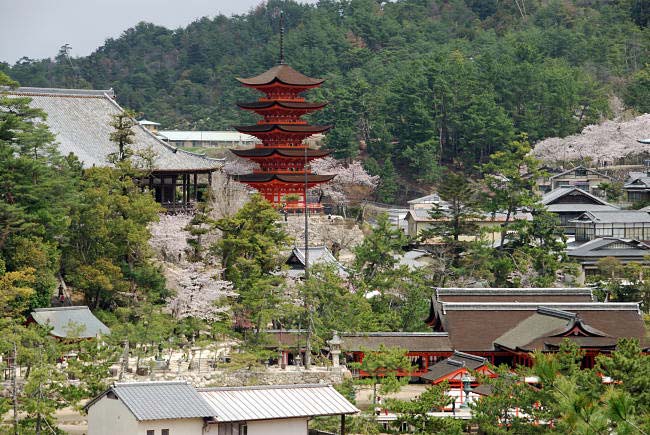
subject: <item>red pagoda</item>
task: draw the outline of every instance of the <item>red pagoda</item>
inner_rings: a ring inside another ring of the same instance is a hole
[[[332,179],[336,175],[315,175],[306,165],[309,161],[327,156],[329,151],[308,148],[302,141],[315,134],[327,132],[331,126],[312,126],[300,117],[325,107],[326,103],[313,103],[305,101],[301,94],[322,84],[324,80],[307,77],[290,67],[281,60],[279,64],[258,76],[246,79],[236,79],[246,86],[260,91],[266,95],[255,102],[238,104],[239,108],[252,111],[264,117],[254,126],[234,126],[237,131],[258,137],[261,142],[251,149],[233,150],[234,154],[259,164],[260,168],[252,173],[238,176],[237,179],[259,191],[269,202],[290,212],[302,211],[305,207],[305,187],[309,189]],[[309,209],[315,211],[322,209],[322,204],[306,204]],[[291,201],[289,195],[300,199]]]

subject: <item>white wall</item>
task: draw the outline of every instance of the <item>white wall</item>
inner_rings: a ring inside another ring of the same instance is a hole
[[[189,419],[159,420],[138,422],[134,416],[120,400],[112,399],[105,396],[88,409],[88,435],[146,435],[148,430],[155,430],[155,435],[161,435],[161,429],[169,429],[169,435],[202,435],[203,423],[203,418]]]
[[[161,429],[169,429],[169,435],[202,435],[203,423],[203,418],[197,418],[195,419],[185,419],[163,420],[144,421],[139,422],[137,435],[146,435],[147,430],[155,430],[155,435],[161,435]]]
[[[139,429],[137,420],[124,404],[119,399],[111,399],[104,396],[88,409],[88,435],[100,435],[139,434]]]
[[[248,435],[306,435],[308,432],[308,423],[307,418],[292,418],[290,419],[267,420],[255,421],[250,421],[247,423],[248,429]]]

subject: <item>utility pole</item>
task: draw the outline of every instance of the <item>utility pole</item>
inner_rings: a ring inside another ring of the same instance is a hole
[[[12,384],[13,414],[13,421],[14,435],[18,435],[18,404],[17,381],[17,345],[14,339],[13,346],[13,380]]]
[[[306,286],[309,278],[309,237],[308,228],[309,228],[307,195],[308,189],[308,146],[304,144],[304,231],[305,245],[304,249],[305,265],[304,282]],[[307,328],[306,347],[304,365],[307,370],[311,367],[311,349],[312,317],[311,319],[312,313],[311,307],[305,302],[305,307],[307,310],[308,319],[307,320]]]

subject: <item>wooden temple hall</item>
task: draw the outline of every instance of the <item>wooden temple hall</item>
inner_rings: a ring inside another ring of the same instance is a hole
[[[642,348],[648,350],[650,345],[639,303],[627,303],[597,302],[590,288],[437,288],[431,300],[430,313],[425,322],[433,329],[431,333],[372,333],[342,334],[342,349],[347,352],[349,360],[362,361],[364,349],[376,349],[380,344],[407,349],[408,354],[416,368],[415,372],[401,375],[415,376],[430,381],[435,374],[425,375],[436,366],[439,371],[441,362],[459,352],[484,359],[494,365],[506,364],[511,366],[532,364],[531,354],[535,351],[556,352],[563,340],[568,339],[578,344],[584,353],[583,367],[593,367],[595,358],[598,354],[612,352],[620,338],[634,338],[639,340]]]
[[[8,92],[9,97],[30,97],[30,107],[42,109],[47,115],[46,123],[55,136],[58,149],[61,155],[75,154],[85,168],[109,166],[109,155],[116,151],[117,146],[110,141],[110,134],[115,130],[110,125],[113,115],[124,112],[115,100],[115,93],[111,90],[86,90],[21,87]],[[152,165],[146,169],[151,175],[137,181],[141,186],[150,190],[157,201],[170,210],[191,208],[196,201],[200,199],[212,181],[212,173],[222,168],[222,161],[186,151],[172,146],[160,140],[156,136],[137,123],[133,128],[134,142],[131,146],[135,152],[144,151],[153,155]],[[134,164],[144,166],[144,162],[134,157]]]

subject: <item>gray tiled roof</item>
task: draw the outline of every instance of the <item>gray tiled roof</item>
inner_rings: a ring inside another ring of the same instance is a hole
[[[113,120],[111,116],[124,111],[114,100],[113,90],[86,90],[35,88],[22,87],[7,92],[9,96],[25,96],[33,99],[29,106],[41,109],[47,113],[46,123],[55,135],[59,152],[64,156],[74,152],[85,168],[96,166],[108,166],[108,155],[116,151],[116,146],[111,142],[109,137],[113,129],[109,124]],[[149,148],[155,152],[154,169],[162,171],[202,171],[215,170],[221,166],[220,161],[173,147],[161,141],[141,125],[137,124],[132,128],[135,133],[133,146],[134,150],[145,150]]]
[[[343,265],[336,259],[328,248],[324,246],[314,246],[308,248],[309,260],[309,266],[311,267],[317,264],[328,264],[334,266],[342,276],[347,276],[347,272]],[[294,258],[304,266],[305,262],[304,248],[294,247],[290,256],[289,261],[290,261]]]
[[[148,382],[126,383],[116,383],[108,390],[87,404],[86,410],[109,392],[113,392],[125,405],[139,421],[152,420],[179,419],[213,417],[215,412],[191,385],[183,381],[175,381],[171,382]]]
[[[650,188],[650,175],[646,172],[630,172],[628,178],[625,183],[624,186],[625,189],[633,190],[636,189],[645,189]]]
[[[210,406],[217,422],[247,421],[318,416],[350,414],[354,414],[360,411],[330,385],[313,384],[311,385],[286,385],[243,387],[228,387],[199,389],[199,394]]]
[[[587,222],[602,223],[650,223],[650,214],[646,212],[633,210],[610,210],[606,211],[588,211],[586,212],[578,218],[570,221],[573,223]]]
[[[568,257],[593,257],[597,258],[608,257],[638,257],[639,260],[642,260],[644,256],[649,254],[650,246],[637,240],[611,237],[599,238],[594,239],[567,251]],[[607,247],[615,244],[624,244],[628,246],[627,248],[615,247]]]
[[[607,205],[611,207],[615,207],[605,201],[586,191],[577,187],[573,186],[565,186],[563,187],[559,187],[547,193],[542,196],[541,203],[545,205],[549,205],[561,198],[567,195],[578,193],[579,194],[589,198],[597,203],[601,205]],[[587,204],[579,204],[582,205],[589,205]]]
[[[441,361],[430,367],[428,372],[419,377],[428,381],[434,382],[445,376],[455,372],[460,369],[465,368],[469,370],[476,370],[486,364],[487,360],[486,358],[458,351],[454,351],[453,355]]]
[[[40,325],[52,328],[50,334],[57,337],[66,338],[91,338],[95,337],[99,334],[105,335],[110,333],[110,329],[94,316],[87,306],[73,306],[71,307],[64,307],[42,308],[36,309],[30,313],[31,318]]]

